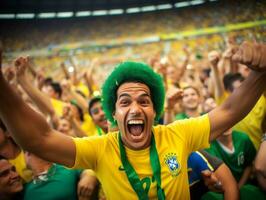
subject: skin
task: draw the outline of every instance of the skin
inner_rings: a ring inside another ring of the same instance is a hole
[[[106,133],[107,133],[108,129],[108,124],[106,119],[105,114],[102,108],[101,102],[99,101],[100,102],[95,102],[91,108],[90,111],[90,113],[94,123],[98,126]]]
[[[116,118],[119,129],[122,134],[122,140],[125,145],[130,148],[136,150],[147,148],[150,144],[151,136],[152,132],[151,130],[154,120],[156,114],[153,105],[151,98],[150,89],[145,85],[141,83],[132,83],[128,82],[130,83],[125,83],[120,86],[117,91],[117,101],[115,107],[114,120]],[[144,123],[144,128],[140,135],[135,136],[132,134],[130,132],[127,125],[130,120],[142,120]]]
[[[76,152],[76,148],[73,139],[54,130],[48,125],[44,117],[34,111],[16,94],[5,80],[2,73],[0,73],[0,116],[8,128],[12,133],[17,142],[26,150],[30,151],[46,160],[62,164],[70,167],[74,165]],[[125,94],[121,94],[122,84],[119,88],[114,116],[118,122],[119,128],[123,136],[123,141],[126,146],[133,149],[144,148],[150,145],[151,130],[155,114],[152,104],[150,101],[150,92],[147,86],[136,86],[136,83],[131,83],[135,86],[132,88],[126,88],[124,85]],[[245,117],[252,108],[263,92],[266,88],[266,74],[253,71],[250,74],[237,90],[220,106],[216,108],[209,113],[210,129],[210,141],[216,138],[226,130]],[[128,132],[126,125],[122,119],[127,120],[131,118],[137,119],[137,117],[142,119],[145,123],[144,130],[140,136],[133,138]],[[21,57],[15,61],[15,66],[17,67],[25,64],[25,58]],[[129,98],[129,104],[124,107],[121,104],[121,98]],[[252,96],[245,95],[250,91],[254,92]],[[252,53],[254,54],[262,54],[259,50]],[[139,99],[145,99],[143,106]],[[242,55],[238,55],[244,59],[246,54]],[[130,108],[137,108],[137,112]],[[241,51],[246,52],[246,47]]]
[[[187,110],[193,110],[197,109],[199,104],[200,98],[197,92],[192,88],[188,88],[183,91],[183,96],[182,103],[183,107]]]
[[[18,192],[22,191],[23,187],[22,184],[21,179],[18,174],[15,170],[15,167],[10,164],[7,160],[3,159],[1,160],[0,161],[0,197],[2,193],[5,196],[12,195]]]

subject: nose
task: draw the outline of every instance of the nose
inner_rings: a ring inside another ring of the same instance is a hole
[[[133,102],[130,107],[130,114],[137,116],[138,115],[141,113],[141,109],[137,102]]]

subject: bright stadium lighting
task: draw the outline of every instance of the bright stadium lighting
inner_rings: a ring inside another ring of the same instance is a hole
[[[179,3],[175,3],[175,7],[177,8],[186,7],[190,5],[190,3],[188,2],[177,2]]]
[[[92,16],[102,16],[107,15],[108,11],[107,13],[107,10],[96,10],[92,12]]]
[[[35,14],[33,13],[18,13],[17,15],[16,13],[16,18],[19,19],[30,19],[34,18]]]
[[[73,12],[58,12],[57,15],[58,18],[68,18],[73,16]]]
[[[134,8],[128,8],[126,11],[126,13],[136,13],[140,12],[140,8],[136,7],[132,7]]]
[[[170,4],[160,4],[162,5],[157,5],[157,10],[162,10],[171,9],[173,6]]]
[[[0,19],[11,19],[15,18],[15,14],[0,14]]]
[[[91,15],[91,11],[79,11],[77,12],[76,13],[76,17],[81,17],[90,16]]]
[[[123,9],[111,9],[110,11],[109,9],[109,14],[112,15],[116,15],[123,14]]]
[[[56,15],[56,13],[52,12],[48,12],[50,13],[39,13],[38,18],[54,18]]]
[[[144,12],[155,11],[156,9],[156,7],[154,6],[145,6],[141,8],[142,12]]]
[[[193,5],[197,5],[205,3],[204,2],[204,0],[194,0],[190,2],[192,6]]]

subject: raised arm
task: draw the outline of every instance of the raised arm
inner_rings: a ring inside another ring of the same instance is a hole
[[[19,145],[24,149],[37,155],[46,160],[62,164],[68,166],[73,166],[75,158],[75,144],[71,138],[52,130],[42,115],[39,114],[29,107],[14,91],[6,81],[3,76],[1,67],[2,59],[2,52],[1,50],[0,61],[0,117],[4,122],[14,138]],[[18,66],[26,63],[26,58],[21,57],[15,61],[15,65]]]
[[[243,43],[233,57],[234,59],[239,61],[244,64],[253,69],[260,70],[264,72],[252,71],[250,74],[237,90],[236,89],[230,97],[220,106],[211,111],[209,115],[211,130],[210,140],[213,140],[226,130],[228,129],[245,117],[255,104],[266,88],[266,73],[265,69],[266,63],[266,50],[265,45],[261,44],[246,45],[246,43]]]

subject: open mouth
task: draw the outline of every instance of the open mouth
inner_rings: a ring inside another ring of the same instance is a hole
[[[137,136],[141,135],[142,131],[143,133],[144,127],[144,121],[142,120],[129,120],[127,124],[127,127],[129,131],[129,133],[133,135],[133,136]]]

